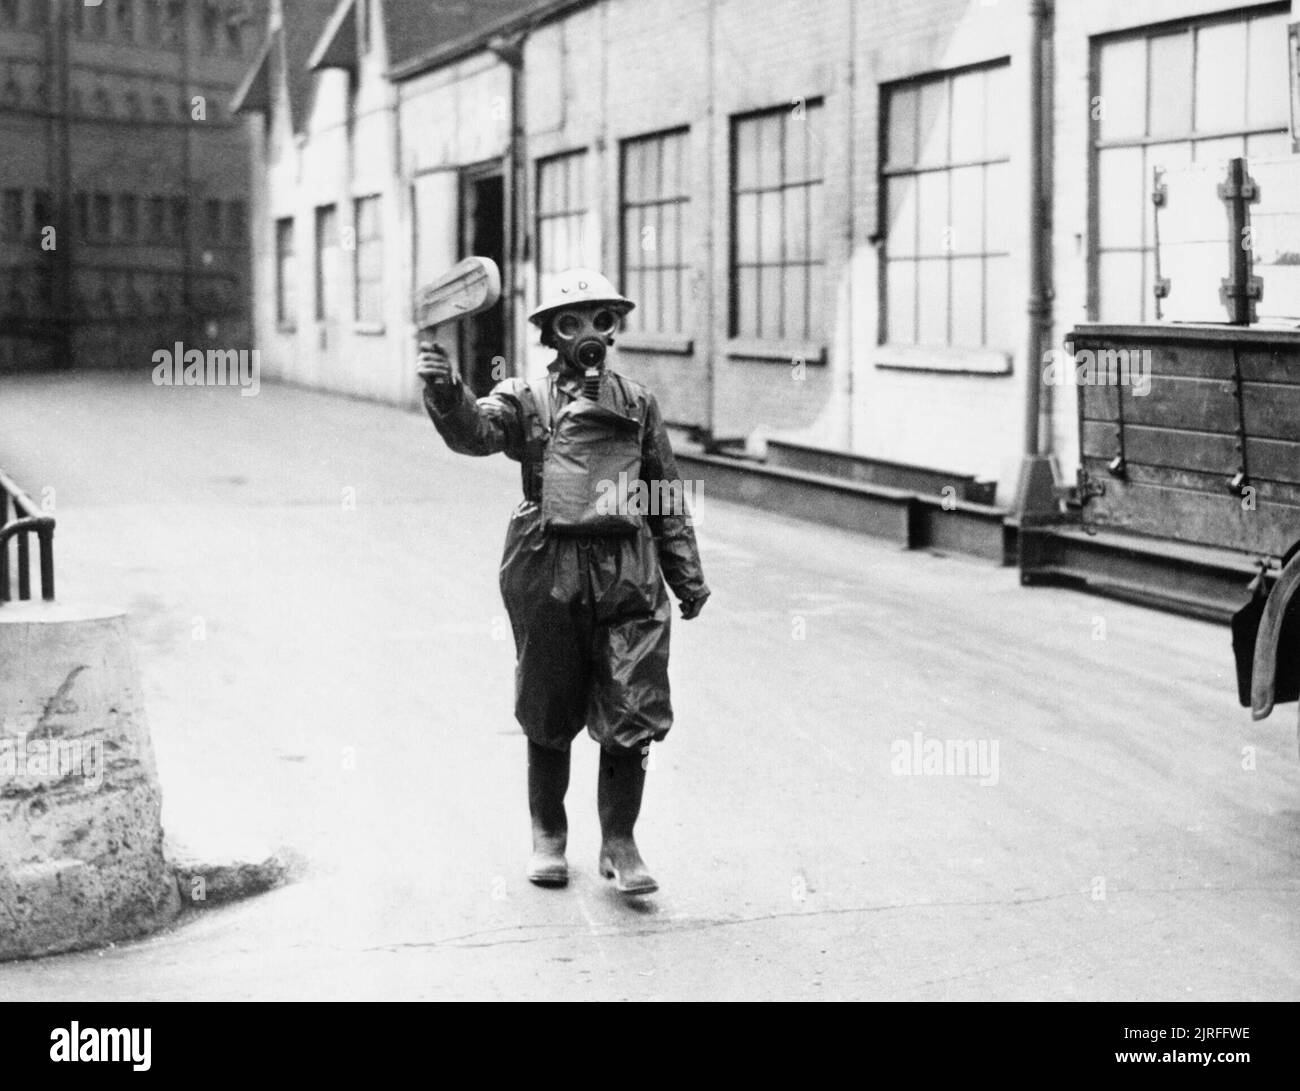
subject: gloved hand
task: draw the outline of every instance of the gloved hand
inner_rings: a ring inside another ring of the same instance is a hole
[[[681,601],[680,605],[681,615],[684,620],[689,620],[693,619],[699,615],[710,594],[709,592],[705,592],[704,594],[696,598]]]
[[[428,341],[422,341],[419,346],[417,358],[418,367],[417,373],[424,382],[433,386],[453,386],[461,381],[455,365],[442,347],[436,343]]]

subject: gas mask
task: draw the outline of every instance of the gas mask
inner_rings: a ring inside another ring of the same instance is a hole
[[[602,306],[567,309],[562,311],[552,320],[551,329],[554,341],[561,358],[567,368],[584,373],[583,392],[587,398],[597,399],[608,346],[613,344],[613,334],[618,327],[619,315],[614,309]]]

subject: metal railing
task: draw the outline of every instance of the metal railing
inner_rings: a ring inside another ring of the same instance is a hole
[[[4,471],[0,469],[0,605],[12,599],[9,539],[17,539],[18,600],[31,599],[31,572],[30,537],[37,536],[42,598],[46,601],[54,601],[53,537],[56,519],[40,512],[30,498]]]

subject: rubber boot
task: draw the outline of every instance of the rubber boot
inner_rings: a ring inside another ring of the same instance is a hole
[[[529,805],[532,827],[533,851],[527,869],[527,879],[540,886],[561,887],[568,883],[568,868],[565,853],[567,841],[567,820],[564,804],[570,773],[570,752],[547,748],[528,741],[528,779]]]
[[[634,841],[633,830],[640,811],[645,779],[641,752],[637,750],[612,751],[602,748],[600,755],[598,790],[598,808],[602,832],[602,843],[599,865],[602,876],[615,880],[617,890],[624,895],[638,895],[651,893],[658,889],[658,884],[650,875]]]

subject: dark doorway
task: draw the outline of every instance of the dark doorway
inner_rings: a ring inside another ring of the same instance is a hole
[[[504,178],[499,165],[494,164],[489,168],[472,169],[463,173],[461,178],[462,254],[490,257],[502,268],[505,258]],[[506,345],[506,321],[505,306],[503,302],[460,324],[460,361],[464,377],[477,397],[488,393],[496,382],[514,372],[505,359]]]

